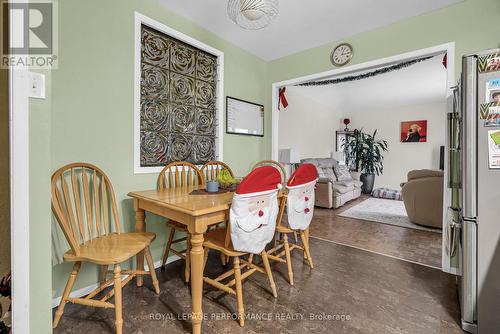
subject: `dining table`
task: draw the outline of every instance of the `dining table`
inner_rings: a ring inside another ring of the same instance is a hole
[[[159,190],[134,191],[127,194],[133,199],[136,220],[135,227],[135,232],[144,232],[146,228],[145,213],[148,212],[177,222],[186,226],[191,237],[190,265],[191,269],[192,327],[192,333],[199,334],[201,330],[203,316],[202,303],[204,256],[203,241],[208,227],[228,220],[230,207],[233,195],[232,191],[212,193],[203,192],[205,185]],[[137,268],[144,268],[144,254],[140,253],[137,257]],[[137,275],[137,286],[143,286],[143,279],[142,275]]]

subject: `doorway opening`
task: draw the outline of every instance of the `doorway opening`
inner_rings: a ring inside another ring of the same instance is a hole
[[[293,154],[282,154],[282,156],[295,156],[302,162],[310,162],[316,165],[320,179],[316,194],[316,224],[311,225],[311,236],[447,271],[448,260],[442,246],[443,212],[449,197],[445,182],[447,176],[444,170],[447,158],[443,149],[447,140],[446,128],[451,90],[454,82],[454,42],[434,47],[273,84],[273,158],[279,160],[280,150],[293,150]],[[383,159],[381,164],[375,164],[375,169],[383,167],[375,177],[372,188],[366,180],[368,174],[366,165],[356,163],[356,154],[346,155],[345,143],[360,137],[361,132],[387,144],[387,151],[379,147]],[[278,111],[279,90],[284,87],[289,106],[284,110]],[[431,194],[438,194],[436,201],[427,191],[435,187]],[[422,203],[422,198],[428,198],[427,202]]]

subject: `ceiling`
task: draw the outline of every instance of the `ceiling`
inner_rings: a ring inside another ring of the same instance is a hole
[[[226,11],[227,0],[157,0],[174,12],[195,22],[210,31],[267,61],[275,59],[334,41],[342,40],[351,36],[444,7],[463,0],[312,0],[281,0],[279,16],[271,25],[263,29],[255,31],[249,31],[241,28],[233,23],[228,17]]]
[[[337,110],[362,111],[375,105],[377,109],[390,108],[395,108],[405,105],[416,105],[430,103],[445,102],[447,77],[447,72],[442,63],[443,55],[438,55],[432,58],[399,70],[394,71],[361,80],[322,86],[288,86],[286,92],[290,94],[296,94],[304,96],[332,109]],[[349,76],[357,74],[351,72]]]

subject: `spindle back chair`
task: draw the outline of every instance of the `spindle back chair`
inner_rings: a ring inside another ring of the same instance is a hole
[[[230,224],[226,224],[226,227],[211,231],[207,233],[204,244],[205,252],[205,265],[210,250],[215,250],[220,252],[226,256],[233,258],[233,269],[226,272],[213,279],[205,276],[203,278],[204,282],[212,286],[228,293],[236,296],[238,317],[240,325],[244,327],[244,310],[242,281],[254,273],[259,272],[267,275],[273,296],[277,297],[276,287],[270,266],[268,253],[265,249],[259,254],[262,258],[264,269],[253,263],[253,258],[255,254],[251,254],[234,250],[231,239]],[[282,218],[285,206],[286,197],[278,196],[279,213],[278,211],[277,221]],[[247,260],[239,258],[244,256],[248,256]],[[225,283],[222,282],[230,279]]]
[[[109,179],[103,171],[94,165],[86,163],[73,163],[60,168],[53,174],[51,182],[51,194],[52,210],[58,223],[68,242],[71,249],[64,254],[64,261],[75,262],[53,321],[54,328],[58,325],[67,302],[90,306],[115,309],[115,324],[117,333],[122,333],[122,287],[131,281],[135,276],[149,274],[156,292],[159,293],[159,285],[154,270],[153,262],[149,247],[156,234],[148,232],[123,233],[121,229],[116,200],[113,188]],[[95,263],[102,266],[102,273],[100,285],[84,298],[70,298],[70,294],[83,261]],[[149,267],[149,272],[140,267],[135,270],[122,270],[120,264],[137,255],[145,256]],[[114,284],[113,288],[99,300],[93,298]],[[107,271],[110,265],[114,266],[113,271]],[[120,279],[122,274],[128,275],[124,280]],[[107,301],[114,296],[114,304]],[[110,279],[106,279],[109,274],[114,276]]]
[[[234,174],[230,167],[225,163],[221,161],[210,161],[203,165],[201,169],[202,175],[203,173],[205,181],[210,181],[217,180],[222,170],[226,170],[229,172],[230,176],[234,178]]]
[[[209,161],[202,166],[201,171],[204,176],[204,181],[213,181],[218,180],[219,175],[224,169],[228,171],[231,177],[234,178],[234,174],[230,167],[225,163],[221,161]],[[222,252],[220,255],[222,265],[226,265],[227,260]],[[210,227],[209,230],[215,229],[220,227],[220,224],[217,224]],[[223,223],[225,222],[221,222],[221,224]]]
[[[274,247],[268,251],[268,257],[272,260],[287,264],[289,283],[294,286],[293,271],[291,257],[291,251],[295,249],[300,249],[303,253],[304,260],[307,260],[310,267],[314,268],[310,252],[309,237],[309,229],[295,231],[282,222],[288,196],[288,191],[285,187],[283,191],[283,200],[280,204],[280,208],[277,219],[276,234],[282,236],[282,238],[276,237]],[[288,235],[293,233],[295,237],[295,243],[290,242]],[[303,245],[299,245],[297,239],[297,233],[300,237]]]
[[[283,189],[285,189],[288,178],[284,166],[280,163],[276,161],[272,160],[263,160],[254,165],[253,169],[264,166],[270,166],[274,167],[280,172],[281,178],[281,182]],[[277,245],[276,241],[281,239],[283,237],[277,232],[275,236],[275,246]],[[295,240],[297,241],[298,238],[297,233],[294,233]]]
[[[200,170],[193,163],[182,161],[177,161],[166,165],[160,173],[157,182],[157,187],[159,190],[164,189],[173,189],[180,188],[187,189],[205,185],[205,180]],[[169,226],[170,230],[162,260],[162,270],[165,270],[168,257],[171,252],[185,260],[185,281],[189,283],[190,277],[190,249],[191,251],[190,236],[186,226],[170,219],[165,222]],[[186,241],[186,249],[179,251],[172,248],[172,245]],[[182,238],[174,239],[176,231],[186,235],[181,237]]]
[[[119,235],[121,230],[114,192],[111,184],[108,178],[98,167],[84,163],[75,163],[63,167],[55,172],[52,178],[52,205],[55,216],[75,255],[80,255],[80,245],[96,237],[101,237],[109,234],[112,229]]]
[[[205,184],[204,180],[203,175],[197,167],[193,164],[189,162],[181,161],[177,161],[166,165],[160,173],[158,177],[158,181],[157,185],[158,189],[186,188],[191,187],[195,187],[200,186]]]
[[[287,181],[287,174],[285,169],[283,165],[280,163],[276,161],[272,160],[264,160],[255,164],[252,168],[252,170],[253,170],[259,167],[268,166],[272,166],[276,168],[280,173],[283,187],[284,187]]]

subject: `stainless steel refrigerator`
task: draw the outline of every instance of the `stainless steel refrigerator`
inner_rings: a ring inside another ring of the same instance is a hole
[[[444,233],[446,251],[452,268],[458,276],[458,289],[461,309],[462,327],[468,332],[481,334],[500,333],[500,50],[488,50],[463,57],[461,79],[455,90],[453,102],[454,110],[448,116],[448,190],[451,195]]]

